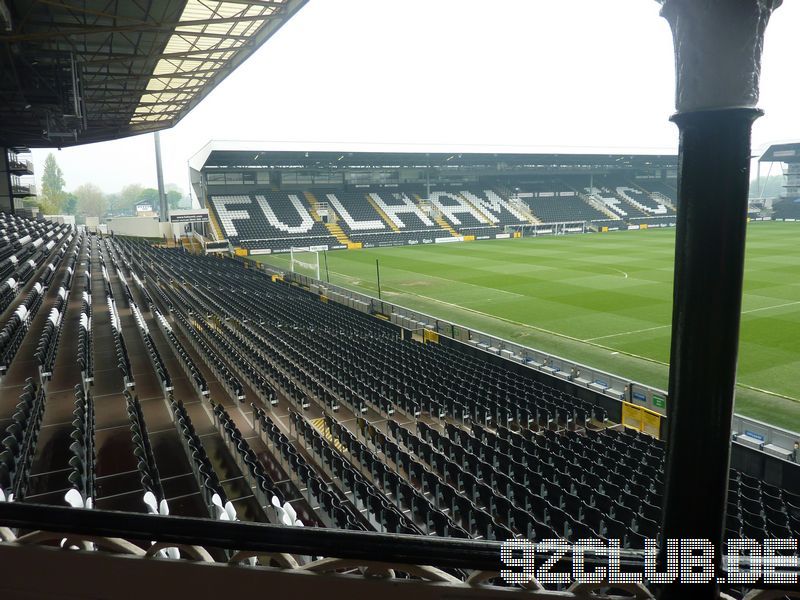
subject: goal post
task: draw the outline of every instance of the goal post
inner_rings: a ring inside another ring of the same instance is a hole
[[[306,248],[290,248],[290,266],[291,272],[300,274],[320,280],[320,266],[319,251]]]

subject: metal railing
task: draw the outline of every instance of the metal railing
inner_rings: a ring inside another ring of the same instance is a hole
[[[520,593],[535,600],[563,598],[579,600],[620,598],[613,590],[624,590],[636,598],[654,598],[653,591],[643,578],[641,582],[609,585],[606,579],[591,583],[574,579],[573,549],[565,543],[557,548],[546,542],[533,545],[519,539],[514,552],[503,542],[316,528],[289,527],[268,524],[74,508],[0,501],[0,555],[8,572],[20,572],[11,566],[18,560],[21,571],[35,563],[37,572],[49,571],[55,579],[65,573],[72,579],[77,568],[92,574],[81,579],[81,590],[108,585],[106,572],[129,582],[121,572],[128,569],[159,571],[158,584],[169,588],[171,581],[185,578],[186,567],[194,564],[193,577],[196,586],[220,573],[230,574],[229,585],[242,577],[259,576],[261,581],[282,581],[276,577],[296,574],[299,578],[288,586],[309,586],[304,595],[330,593],[343,579],[307,579],[313,575],[337,574],[352,582],[362,580],[363,586],[352,587],[347,597],[373,597],[376,592],[390,599],[406,597],[393,586],[414,583],[426,598],[480,597],[491,598],[503,593]],[[734,586],[750,600],[764,600],[798,593],[790,588],[788,578],[797,576],[797,563],[780,570],[786,575],[781,583],[759,583]],[[644,574],[654,556],[639,550],[615,549],[612,554],[619,557],[616,572]],[[588,574],[607,568],[606,576],[611,578],[610,552],[583,552],[581,572]],[[0,581],[0,590],[13,579],[15,591],[48,585],[47,578],[21,576]],[[543,585],[539,580],[546,560],[551,574],[565,574],[564,583]],[[162,548],[178,547],[181,560],[152,560]],[[524,546],[535,550],[532,560],[522,567],[518,551]],[[225,564],[227,570],[195,568]],[[749,558],[741,556],[741,565],[750,570]],[[86,569],[87,565],[104,563],[104,569]],[[72,569],[58,568],[60,562],[73,564]],[[130,561],[135,557],[152,559],[146,562]],[[153,580],[147,584],[157,591]],[[517,580],[508,574],[520,573]],[[30,552],[45,545],[39,553]],[[76,554],[71,548],[85,550]]]

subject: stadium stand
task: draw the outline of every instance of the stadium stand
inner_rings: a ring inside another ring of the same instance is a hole
[[[294,248],[314,246],[343,247],[321,222],[315,221],[310,212],[309,207],[304,204],[300,194],[270,192],[253,196],[236,195],[224,196],[210,196],[210,202],[225,235],[234,244],[252,250],[269,250],[275,252],[284,252]]]
[[[676,188],[677,184],[675,180],[637,179],[633,182],[635,186],[643,189],[651,194],[660,195],[666,198],[673,206],[677,205],[677,192]]]
[[[532,213],[544,223],[574,222],[581,221],[603,221],[608,220],[608,216],[591,206],[573,192],[563,192],[559,195],[552,191],[544,192],[534,192],[526,190],[520,194],[521,199],[530,207]],[[533,195],[527,197],[526,192]]]
[[[424,344],[405,338],[394,325],[270,278],[231,259],[221,259],[119,239],[68,234],[54,280],[60,283],[45,291],[40,321],[29,335],[40,342],[29,351],[39,353],[53,309],[60,310],[62,326],[80,332],[73,342],[51,333],[54,389],[70,383],[64,392],[48,393],[47,380],[24,382],[13,415],[4,404],[0,419],[7,431],[0,450],[0,487],[5,497],[55,504],[232,520],[264,521],[286,525],[486,540],[619,539],[624,548],[639,549],[658,535],[664,480],[664,443],[647,435],[613,426],[603,407],[552,386],[526,370],[519,371],[461,345]],[[800,496],[731,469],[727,527],[729,537],[792,537],[800,534]],[[150,549],[160,557],[185,558],[187,550],[161,544]],[[9,376],[23,376],[28,355],[15,358]],[[118,362],[92,369],[96,353]],[[118,398],[124,411],[112,411],[106,395]],[[77,359],[83,372],[63,368]],[[74,415],[63,424],[63,410]]]
[[[320,247],[330,249],[341,249],[354,242],[368,248],[432,243],[439,237],[472,236],[477,240],[490,239],[511,229],[533,224],[579,222],[594,224],[593,228],[625,229],[628,223],[635,225],[649,223],[657,227],[673,225],[675,212],[666,196],[651,192],[621,177],[598,177],[595,188],[585,188],[585,195],[578,191],[585,185],[584,178],[569,176],[564,178],[551,178],[524,184],[512,194],[504,187],[466,187],[458,191],[431,190],[429,200],[423,199],[428,193],[418,185],[399,186],[392,191],[382,188],[347,191],[328,189],[300,192],[269,192],[253,195],[213,195],[210,204],[224,235],[235,245],[254,252],[285,252],[293,248]],[[321,203],[326,204],[329,211],[324,224],[318,212]]]
[[[596,184],[594,187],[589,187],[585,188],[585,192],[592,198],[602,203],[606,208],[619,217],[626,220],[632,218],[649,216],[648,213],[628,202],[616,191],[615,187],[603,186],[598,188]]]
[[[364,232],[386,231],[387,227],[373,207],[368,201],[364,193],[338,193],[325,193],[324,198],[341,218],[339,223],[343,230],[349,234]]]
[[[367,195],[398,230],[423,230],[427,228],[435,229],[437,226],[417,205],[406,192],[372,192]]]
[[[674,215],[675,211],[664,203],[659,197],[653,195],[644,189],[622,178],[616,177],[606,177],[603,186],[603,191],[611,191],[626,204],[626,210],[630,210],[629,207],[638,211],[647,216],[659,216]]]
[[[429,199],[433,207],[440,211],[444,218],[457,228],[464,227],[479,227],[482,225],[491,225],[498,217],[488,217],[483,214],[460,194],[456,192],[436,191],[431,191]]]
[[[355,231],[351,229],[348,234],[352,241],[361,243],[365,247],[374,247],[422,244],[433,243],[437,237],[449,237],[451,232],[442,228],[420,209],[409,196],[410,192],[390,192],[382,191],[367,192],[363,197],[372,209],[374,214],[379,216],[386,225],[386,229],[379,232],[373,231]],[[373,214],[366,211],[359,194],[355,205],[361,206],[362,214]]]
[[[350,529],[401,532],[500,540],[519,536],[528,539],[595,537],[621,539],[626,547],[642,548],[645,539],[656,535],[663,480],[664,444],[646,435],[610,427],[602,408],[460,348],[402,340],[394,326],[335,303],[320,303],[313,294],[272,280],[237,263],[114,239],[105,243],[104,253],[115,269],[101,282],[130,306],[141,303],[134,294],[150,299],[150,318],[168,323],[167,310],[181,327],[157,329],[171,332],[175,342],[162,338],[163,348],[194,355],[203,365],[192,368],[222,374],[221,365],[242,375],[242,388],[253,389],[252,411],[257,437],[249,439],[224,404],[211,403],[219,438],[264,507],[271,505],[276,522],[312,524]],[[794,495],[732,470],[728,529],[746,535],[795,533],[800,519]],[[208,515],[227,504],[228,496],[202,447],[212,438],[200,437],[184,403],[169,394],[170,406]],[[159,497],[152,462],[144,451],[139,471],[141,488]],[[286,400],[294,443],[267,412],[282,405]],[[127,309],[121,328],[128,332],[147,320],[146,311]],[[242,402],[248,394],[226,388],[227,402]],[[149,292],[124,285],[126,278],[149,283]],[[75,476],[83,500],[91,483]],[[190,351],[180,340],[191,330],[195,336]],[[280,468],[287,483],[280,486],[271,469]],[[149,370],[157,376],[163,360],[149,362]],[[370,415],[382,415],[386,426],[372,425]],[[248,448],[255,440],[266,445],[261,452]],[[297,502],[306,516],[291,518]],[[131,395],[126,401],[136,415],[135,401]],[[142,357],[146,357],[144,338],[139,336]],[[202,398],[202,385],[190,388]]]
[[[460,195],[474,206],[481,211],[482,214],[487,216],[491,224],[502,226],[507,225],[516,225],[530,222],[525,215],[512,205],[505,197],[495,190],[489,189],[481,189],[473,188],[460,191]]]
[[[777,220],[800,220],[800,198],[790,199],[788,198],[775,203],[773,206],[774,211],[773,218]]]

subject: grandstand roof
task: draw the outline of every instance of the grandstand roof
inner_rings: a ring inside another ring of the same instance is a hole
[[[624,152],[614,153],[592,148],[581,148],[577,153],[575,148],[563,147],[477,146],[446,147],[433,145],[299,142],[211,141],[189,160],[190,167],[196,171],[216,167],[227,168],[239,166],[254,167],[301,167],[332,168],[399,167],[416,168],[428,166],[440,168],[453,167],[477,167],[502,163],[509,166],[550,167],[565,167],[605,165],[621,168],[676,168],[678,156],[662,149],[628,149]]]
[[[166,128],[175,124],[304,5],[306,0],[91,0],[0,0],[0,42],[6,47],[0,54],[0,144],[36,147],[65,146],[108,140]]]
[[[772,162],[795,163],[800,162],[800,142],[775,144],[770,146],[759,159],[759,162]]]

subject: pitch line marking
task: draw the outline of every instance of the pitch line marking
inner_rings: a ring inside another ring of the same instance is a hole
[[[584,339],[583,342],[591,342],[597,340],[639,333],[657,330],[672,326],[671,325],[663,325],[655,326],[647,328],[616,333]]]
[[[516,296],[522,298],[530,298],[530,296],[502,289],[450,279],[434,275],[416,273],[410,270],[397,267],[389,267],[392,269],[402,271],[426,278],[434,278],[446,282],[451,285],[456,284],[463,285],[467,285],[504,294]],[[352,282],[357,285],[355,282],[359,280],[353,276],[331,270],[329,272],[332,274],[338,275]],[[402,293],[407,293],[425,298],[433,299],[423,295],[411,292],[407,292],[402,288],[393,288]],[[392,289],[384,285],[381,286],[385,289]],[[493,301],[493,298],[488,299]]]
[[[644,332],[653,331],[671,326],[671,324],[667,324],[646,328],[616,333],[607,335],[588,338],[582,341],[588,342],[592,342],[597,340],[640,333]],[[800,304],[800,300],[792,302],[769,306],[742,311],[742,315],[763,311],[777,309]]]
[[[791,302],[781,304],[748,310],[741,313],[743,314],[748,314],[761,311],[781,308],[800,304],[800,301],[795,301]]]

